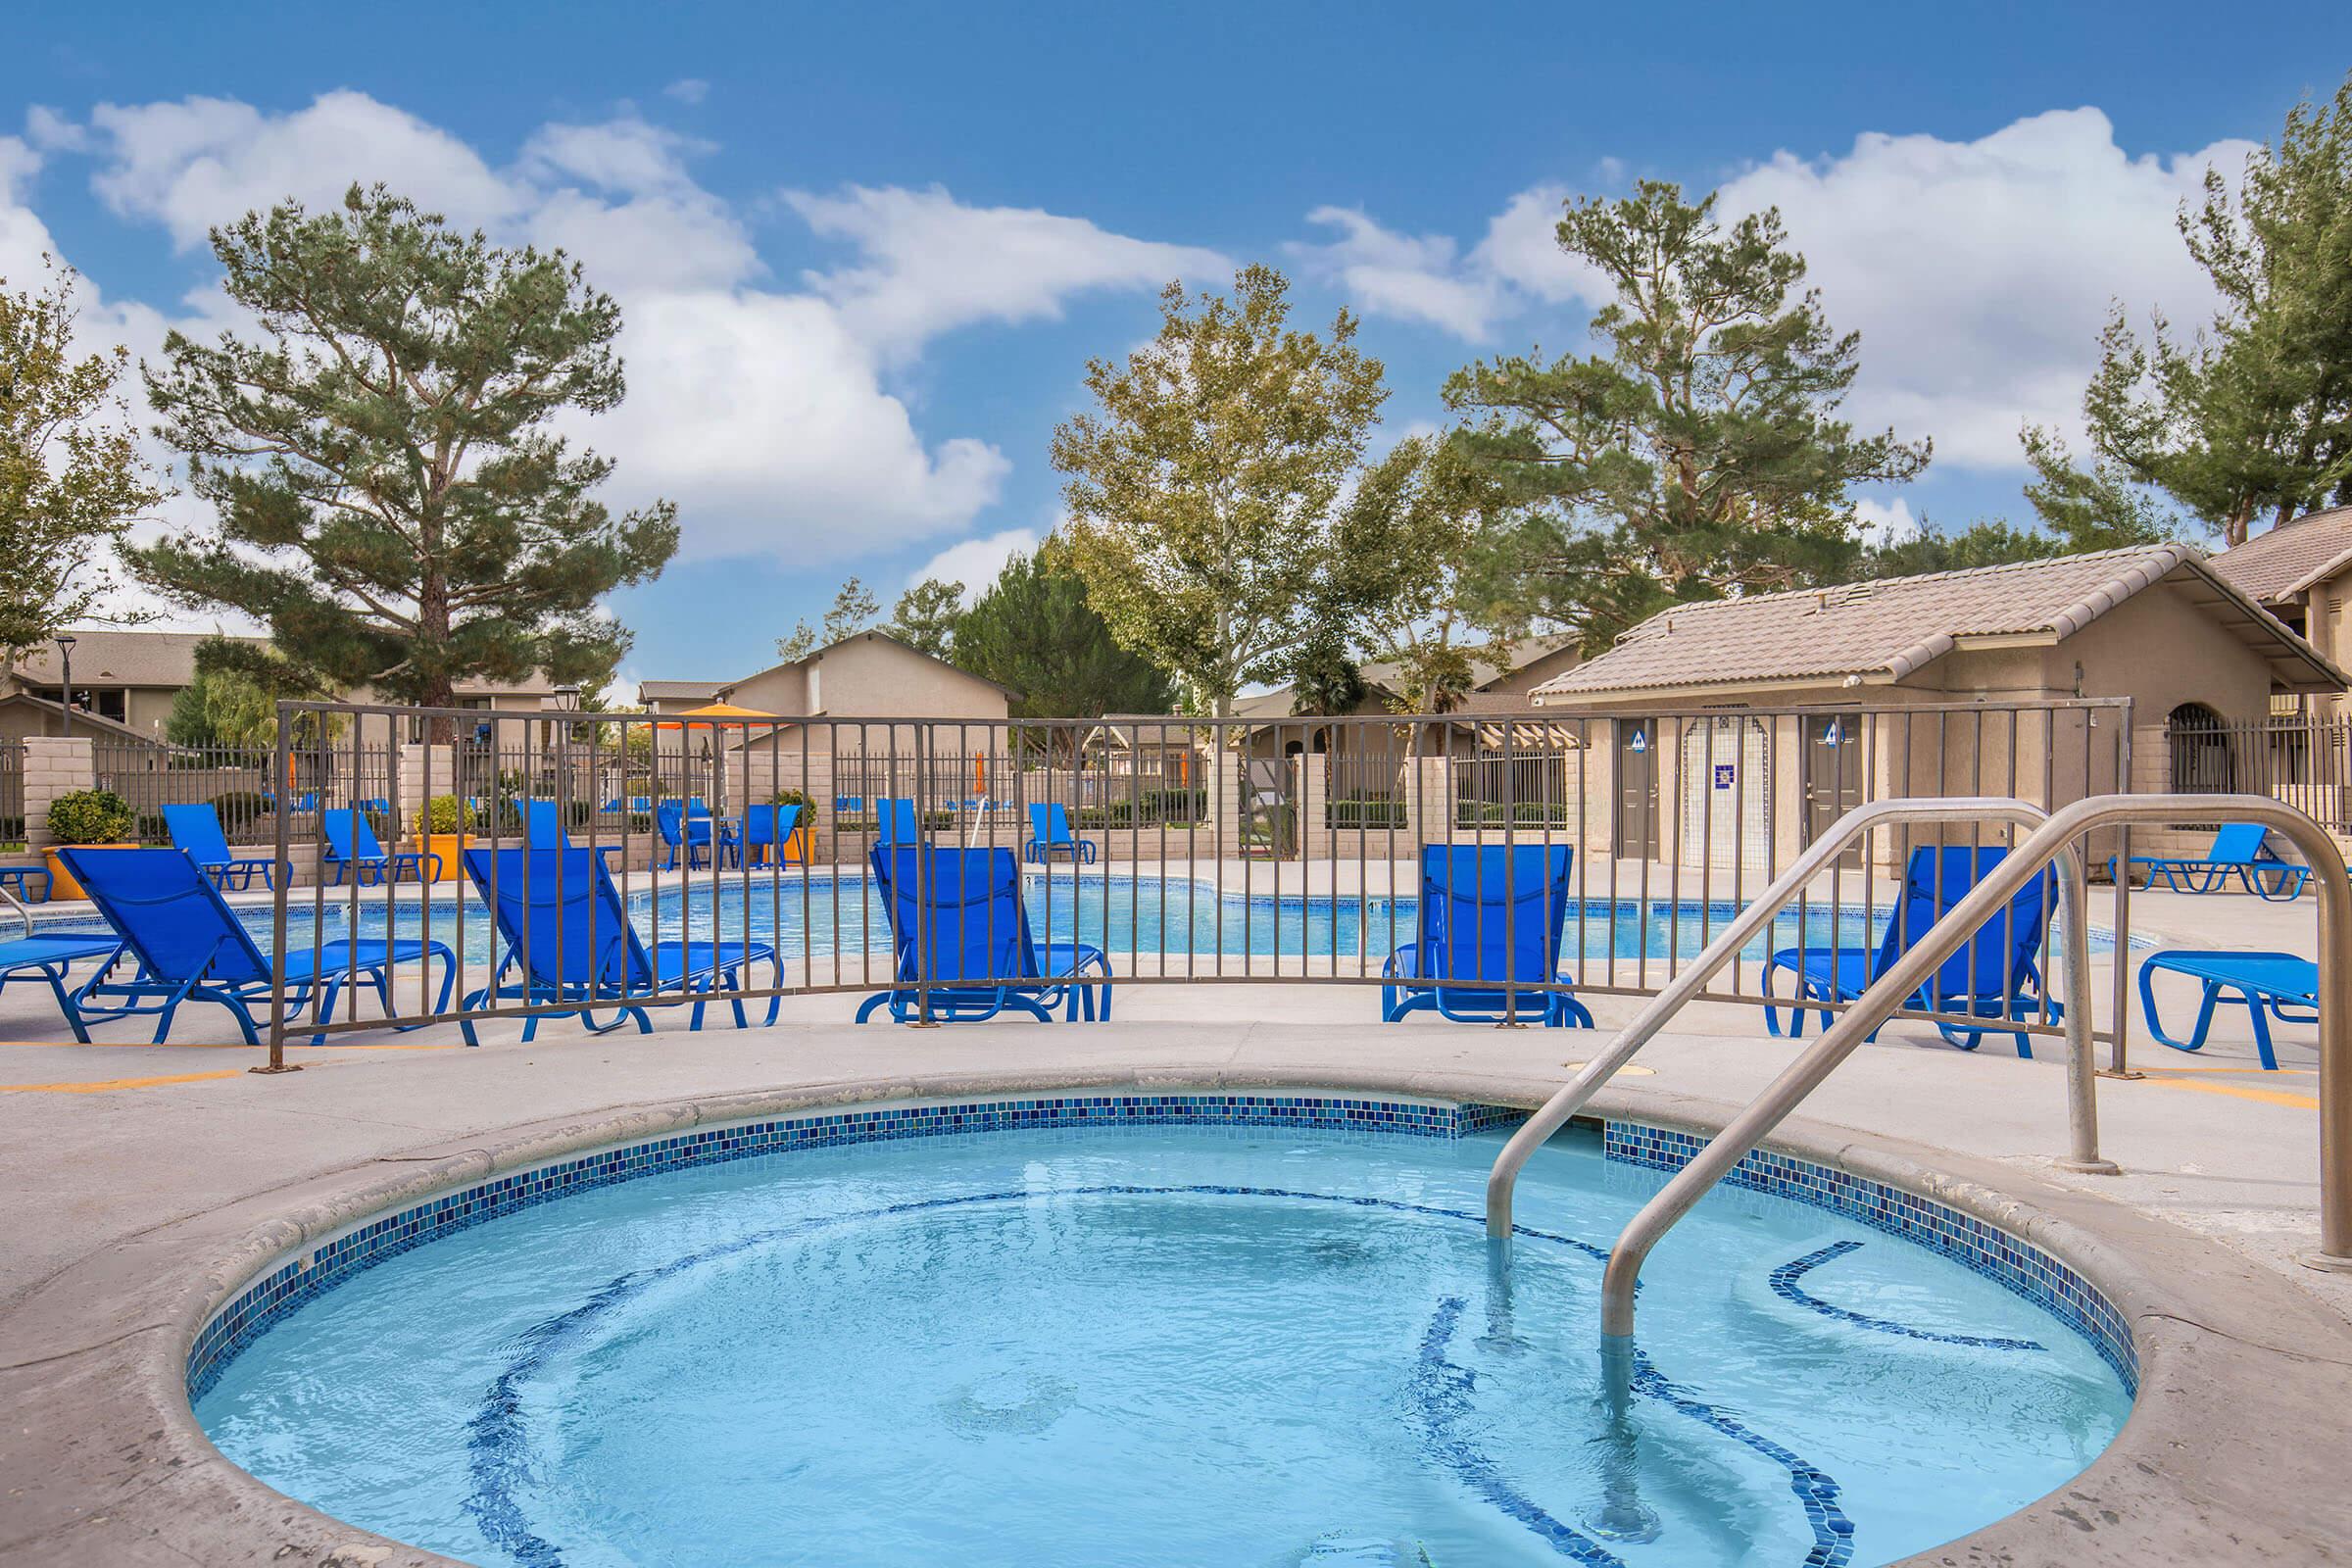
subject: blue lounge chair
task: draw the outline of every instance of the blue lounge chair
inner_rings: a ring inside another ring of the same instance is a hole
[[[712,864],[714,860],[731,855],[735,849],[731,836],[721,839],[718,823],[699,802],[681,803],[673,800],[662,802],[655,810],[657,828],[669,855],[662,869],[677,869],[682,851],[688,870]]]
[[[172,846],[188,853],[200,868],[213,878],[216,886],[226,890],[233,881],[237,891],[246,891],[257,874],[267,888],[273,888],[273,858],[232,857],[216,807],[206,804],[165,804],[161,808]]]
[[[404,871],[427,881],[426,863],[431,862],[429,880],[439,881],[445,872],[442,858],[436,853],[408,851],[387,854],[367,817],[354,808],[334,808],[321,813],[322,829],[327,842],[326,862],[336,869],[331,885],[341,886],[347,870],[361,886],[376,886],[396,881]]]
[[[690,1029],[700,1030],[709,1001],[730,1002],[737,1027],[749,1027],[742,999],[725,994],[744,988],[743,973],[759,962],[770,965],[776,987],[782,987],[782,961],[770,944],[745,941],[664,940],[647,946],[631,924],[617,889],[600,859],[584,849],[543,850],[523,848],[464,850],[464,866],[491,909],[508,951],[491,985],[465,998],[461,1010],[471,1012],[494,999],[514,1000],[530,1006],[573,1004],[567,1012],[527,1015],[521,1039],[531,1041],[543,1016],[578,1016],[591,1032],[604,1033],[633,1018],[643,1034],[652,1032],[649,1007],[691,1004]],[[611,1022],[599,1025],[593,1013],[602,1006],[616,1010]],[[479,1044],[470,1020],[460,1021],[467,1045]],[[770,998],[764,1023],[775,1022],[781,998]]]
[[[2247,1006],[2263,1069],[2278,1069],[2269,1023],[2271,1015],[2289,1023],[2317,1023],[2319,1016],[2317,995],[2319,976],[2316,961],[2285,953],[2169,950],[2150,955],[2140,965],[2138,985],[2144,1014],[2151,1034],[2162,1044],[2187,1053],[2203,1049],[2218,1002],[2226,991],[2235,992]],[[2164,1032],[2150,981],[2157,972],[2177,973],[2202,982],[2200,1005],[2191,1038],[2184,1043]]]
[[[1111,1005],[1110,967],[1099,947],[1072,942],[1036,942],[1021,898],[1019,868],[1009,849],[905,845],[871,852],[873,874],[894,935],[895,978],[915,988],[876,992],[859,1006],[856,1021],[863,1023],[885,1005],[900,1023],[917,1019],[926,989],[932,1018],[944,1021],[978,1021],[1010,1007],[1050,1022],[1054,1006],[1062,1005],[1067,1018],[1108,1019]],[[917,933],[925,943],[926,959],[917,960]],[[1089,985],[1081,977],[1099,973],[1102,983]]]
[[[86,1027],[66,985],[70,969],[74,962],[92,958],[104,959],[101,975],[122,953],[122,942],[118,937],[86,934],[29,934],[0,942],[0,992],[11,982],[35,973],[47,982],[76,1042],[90,1043]]]
[[[1097,845],[1074,836],[1065,807],[1060,802],[1031,804],[1028,808],[1032,836],[1023,847],[1022,859],[1034,863],[1043,863],[1055,854],[1069,855],[1078,864],[1093,864],[1097,858]]]
[[[1593,1027],[1590,1011],[1566,990],[1531,989],[1574,982],[1558,965],[1573,851],[1565,845],[1423,845],[1418,929],[1413,943],[1396,950],[1383,967],[1383,1021],[1398,1021],[1411,1011],[1432,1010],[1450,1020],[1490,1022],[1512,1013],[1550,1027]],[[1503,988],[1511,980],[1532,988],[1515,994]]]
[[[876,803],[878,844],[884,848],[914,846],[922,842],[921,828],[914,802],[910,799],[878,799]]]
[[[864,796],[835,795],[833,808],[836,815],[861,815],[865,808],[865,800]]]
[[[747,807],[744,817],[742,846],[747,856],[763,863],[772,851],[779,863],[784,863],[784,850],[791,846],[802,808],[799,805],[787,803]]]
[[[271,963],[190,855],[174,848],[89,851],[60,850],[60,857],[140,966],[134,979],[111,980],[108,969],[71,994],[70,1017],[79,1023],[157,1014],[156,1044],[167,1039],[176,1008],[185,1002],[221,1004],[236,1019],[247,1044],[261,1044],[255,1005],[267,1006],[272,991]],[[457,965],[450,948],[439,942],[366,939],[298,947],[283,956],[288,1014],[315,1003],[315,1021],[329,1020],[341,988],[366,982],[375,989],[387,1015],[395,1013],[390,988],[393,965],[439,957],[444,967],[435,1012],[446,1012]],[[118,999],[122,1005],[93,1005]]]
[[[1902,895],[1877,950],[1857,947],[1781,949],[1771,953],[1764,974],[1765,995],[1773,996],[1773,975],[1784,970],[1793,977],[1797,1002],[1849,1003],[1856,1000],[2009,853],[2003,847],[1915,847],[1907,862]],[[1936,970],[1931,981],[1905,1001],[1906,1008],[2016,1021],[2035,1015],[2043,1004],[2038,999],[2040,977],[2034,962],[2044,934],[2044,913],[2056,883],[2047,871],[2031,882]],[[1948,1043],[1965,1050],[1977,1050],[1985,1031],[1949,1023],[1937,1025]],[[1801,1036],[1804,1008],[1790,1006],[1789,1035]],[[2014,1033],[2019,1055],[2031,1057],[2030,1037]],[[1775,1008],[1765,1006],[1768,1030],[1782,1033]],[[2050,1019],[2063,1017],[2063,1005],[2047,1003]],[[1835,1014],[1821,1009],[1821,1024],[1827,1028]]]
[[[557,804],[551,801],[525,800],[523,804],[526,847],[535,850],[570,850],[575,848],[563,825]],[[625,846],[617,844],[594,845],[595,854],[609,864],[611,857],[625,855]]]
[[[2132,857],[2120,872],[2127,877],[2133,866],[2147,869],[2147,886],[2153,887],[2160,881],[2171,891],[2199,894],[2220,891],[2233,875],[2243,889],[2271,902],[2291,902],[2300,896],[2310,877],[2310,867],[2284,860],[2268,847],[2268,829],[2260,824],[2237,823],[2221,826],[2204,858]],[[2119,879],[2118,858],[2111,857],[2107,865],[2111,880]]]
[[[52,892],[52,879],[46,867],[38,865],[0,866],[0,885],[14,884],[17,898],[26,903],[46,903]],[[39,878],[39,893],[35,896],[31,887],[32,879]]]

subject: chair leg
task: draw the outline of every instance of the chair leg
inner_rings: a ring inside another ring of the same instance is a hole
[[[2267,1071],[2277,1071],[2277,1063],[2264,1000],[2249,990],[2241,992],[2245,1000],[2252,1025],[2262,1068]]]

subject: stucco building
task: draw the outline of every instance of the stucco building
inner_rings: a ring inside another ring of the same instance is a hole
[[[2339,665],[2227,579],[2192,546],[2166,545],[1676,607],[1633,628],[1612,650],[1535,689],[1538,708],[1582,721],[1586,798],[1610,806],[1591,830],[1593,850],[1653,858],[1677,842],[1734,846],[1744,863],[1787,859],[1835,816],[1865,799],[1909,794],[2020,794],[2052,806],[2128,783],[2133,790],[2241,789],[2228,732],[2265,719],[2275,696],[2337,697],[2347,684]],[[2123,708],[2076,705],[2098,699],[2129,699],[2128,732]]]
[[[2273,528],[2211,559],[2214,572],[2308,640],[2321,654],[2341,666],[2352,657],[2352,507],[2341,507],[2308,514]],[[2340,691],[2321,698],[2310,707],[2332,717],[2352,716],[2352,702]]]

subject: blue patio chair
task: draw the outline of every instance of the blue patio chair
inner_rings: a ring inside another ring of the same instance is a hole
[[[895,978],[915,988],[877,992],[865,1000],[855,1016],[861,1024],[886,1005],[897,1022],[915,1020],[926,990],[932,1018],[944,1021],[979,1021],[1011,1007],[1048,1022],[1058,1004],[1068,1019],[1109,1019],[1111,969],[1102,949],[1074,942],[1036,942],[1021,896],[1019,868],[1009,849],[904,845],[871,852],[872,872],[893,933]],[[1081,977],[1099,973],[1102,983],[1089,985]],[[918,934],[928,956],[918,960]]]
[[[1383,1021],[1397,1021],[1416,1010],[1433,1010],[1448,1020],[1490,1022],[1512,1012],[1549,1027],[1593,1027],[1590,1011],[1566,989],[1506,992],[1504,981],[1540,987],[1574,983],[1559,965],[1573,851],[1567,845],[1423,845],[1418,928],[1413,943],[1396,950],[1383,966]]]
[[[763,862],[771,851],[775,854],[778,864],[785,863],[783,851],[791,846],[802,809],[798,804],[787,803],[751,806],[746,808],[743,823],[742,849],[746,857]]]
[[[28,934],[0,942],[0,992],[10,983],[37,975],[48,984],[76,1042],[90,1044],[86,1027],[66,984],[72,964],[90,958],[103,959],[101,974],[121,956],[122,945],[119,937],[88,934]]]
[[[833,808],[836,815],[862,815],[865,809],[865,798],[860,795],[838,795],[834,796]]]
[[[508,952],[491,985],[465,998],[461,1010],[473,1012],[494,998],[518,1001],[530,1006],[573,1004],[568,1011],[526,1016],[522,1039],[530,1042],[543,1016],[577,1016],[592,1033],[604,1033],[633,1018],[642,1033],[651,1033],[650,1007],[691,1004],[690,1029],[700,1030],[709,1001],[728,1001],[738,1028],[750,1026],[739,991],[751,966],[765,962],[780,989],[784,970],[775,949],[765,942],[662,939],[648,947],[630,922],[620,894],[600,859],[584,849],[544,850],[521,847],[465,850],[464,867],[491,909]],[[764,1024],[775,1023],[781,997],[770,997]],[[594,1011],[607,1006],[615,1010],[611,1023],[598,1024]],[[461,1021],[468,1045],[478,1044],[471,1021]]]
[[[1907,862],[1903,889],[1879,947],[1783,948],[1770,954],[1763,979],[1765,996],[1772,997],[1774,974],[1785,971],[1793,976],[1795,1001],[1836,1004],[1855,1001],[2009,854],[2002,847],[1924,846],[1914,849]],[[1905,1001],[1905,1008],[2015,1021],[2035,1015],[2044,1004],[2039,999],[2040,976],[2035,964],[2045,927],[2044,915],[2055,888],[2054,875],[2046,871],[2030,882],[1937,968],[1931,980]],[[1986,1030],[1939,1022],[1944,1040],[1962,1050],[1976,1050]],[[1790,1006],[1789,1036],[1802,1036],[1804,1008]],[[2014,1035],[2019,1055],[2031,1057],[2030,1037],[2021,1031]],[[1768,1031],[1782,1033],[1775,1008],[1765,1006]],[[2046,1003],[2052,1021],[2065,1015],[2060,1003]],[[1815,1007],[1827,1028],[1835,1014]]]
[[[2233,875],[2242,888],[2269,902],[2293,902],[2309,883],[2310,867],[2284,860],[2269,848],[2267,827],[2239,822],[2219,828],[2205,857],[2132,857],[2122,867],[2121,876],[2129,876],[2132,867],[2146,867],[2148,888],[2160,882],[2170,891],[2204,895],[2221,890]],[[2111,857],[2107,865],[2111,880],[2119,879],[2119,858]]]
[[[563,825],[558,803],[533,799],[522,802],[524,813],[525,845],[532,850],[570,850],[575,848]],[[594,853],[609,865],[611,857],[625,855],[625,846],[617,844],[594,845]]]
[[[2224,992],[2235,992],[2247,1007],[2263,1070],[2278,1070],[2269,1019],[2300,1024],[2318,1022],[2318,963],[2288,953],[2166,950],[2149,956],[2140,965],[2138,985],[2143,1010],[2151,1035],[2169,1048],[2195,1053],[2205,1046],[2216,1007]],[[2199,1009],[2190,1039],[2183,1042],[2167,1033],[2161,1023],[2151,982],[2156,972],[2174,972],[2202,982]]]
[[[1031,836],[1022,849],[1022,860],[1034,863],[1045,863],[1055,854],[1069,855],[1076,863],[1091,864],[1097,860],[1097,845],[1074,835],[1065,807],[1059,802],[1030,804],[1028,809],[1031,825]]]
[[[266,888],[273,888],[273,858],[238,858],[231,855],[216,807],[208,804],[165,804],[161,808],[172,846],[188,853],[200,868],[213,878],[216,886],[227,890],[233,880],[237,891],[249,890],[252,879],[259,874]]]
[[[440,855],[427,851],[385,852],[367,816],[353,808],[334,808],[321,812],[322,830],[327,843],[325,860],[336,871],[330,885],[341,886],[347,870],[362,887],[396,882],[404,871],[421,880],[440,881],[445,868]],[[424,866],[431,865],[429,877]]]
[[[47,867],[39,865],[21,865],[17,866],[0,866],[0,885],[14,884],[17,898],[25,903],[44,903],[49,900],[52,890],[52,879]],[[36,876],[39,881],[39,894],[32,893],[31,882]]]
[[[83,1023],[156,1014],[155,1043],[167,1039],[177,1007],[187,1002],[213,1003],[229,1010],[250,1046],[262,1043],[254,1005],[267,1006],[272,992],[271,962],[188,853],[174,848],[95,851],[60,850],[60,857],[140,966],[134,979],[111,980],[107,969],[71,995],[70,1016]],[[387,1015],[396,1013],[390,991],[393,965],[440,958],[444,967],[435,1012],[446,1012],[456,972],[455,955],[442,942],[362,939],[296,947],[283,956],[288,1014],[314,1004],[314,1021],[328,1021],[342,987],[367,983],[375,990]],[[122,1005],[93,1005],[120,999]]]
[[[711,865],[719,858],[733,853],[733,839],[720,839],[719,825],[705,807],[698,811],[690,804],[673,801],[662,801],[655,809],[656,827],[669,855],[662,869],[676,869],[682,851],[688,870]]]
[[[922,831],[914,801],[910,799],[876,799],[878,844],[884,848],[914,846],[922,842]]]

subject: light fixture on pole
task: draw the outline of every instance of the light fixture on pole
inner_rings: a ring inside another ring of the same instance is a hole
[[[70,633],[57,635],[53,640],[61,656],[63,690],[63,736],[70,738],[73,707],[73,689],[71,677],[71,655],[78,639]]]

